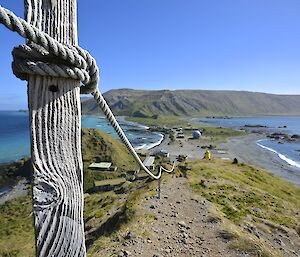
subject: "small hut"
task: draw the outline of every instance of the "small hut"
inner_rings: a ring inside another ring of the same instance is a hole
[[[102,162],[98,163],[92,163],[89,167],[89,169],[91,169],[95,171],[116,171],[117,169],[117,167],[115,166],[113,166],[111,162]]]
[[[148,169],[153,170],[155,169],[154,160],[155,162],[155,157],[153,156],[147,156],[143,162],[143,163]]]

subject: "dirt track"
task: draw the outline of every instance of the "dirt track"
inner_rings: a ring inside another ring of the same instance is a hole
[[[212,257],[217,256],[231,257],[244,255],[228,249],[227,244],[220,236],[221,226],[218,220],[212,219],[209,213],[210,208],[210,204],[202,199],[195,197],[189,187],[185,178],[174,178],[169,178],[166,184],[161,185],[161,200],[155,197],[147,198],[140,203],[139,208],[146,215],[154,215],[154,220],[148,223],[141,222],[142,229],[147,231],[150,235],[146,238],[129,233],[128,237],[121,245],[114,249],[106,249],[106,255],[111,250],[118,256],[140,256],[147,257],[178,256],[208,256]],[[129,226],[128,231],[131,231]]]

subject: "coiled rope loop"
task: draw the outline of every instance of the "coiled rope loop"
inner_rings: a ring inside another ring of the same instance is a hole
[[[62,78],[68,78],[81,81],[83,84],[80,88],[80,93],[85,94],[91,93],[99,106],[119,136],[142,169],[154,179],[159,179],[163,171],[170,173],[174,170],[174,163],[171,170],[167,170],[161,166],[157,175],[153,174],[143,163],[139,157],[115,118],[113,114],[98,88],[99,76],[99,70],[95,60],[87,51],[81,48],[63,44],[59,42],[44,32],[33,26],[10,11],[4,8],[0,4],[0,22],[10,30],[16,32],[21,36],[29,41],[28,44],[21,45],[13,49],[13,56],[14,60],[12,65],[14,74],[19,78],[23,80],[28,80],[28,75],[35,75]]]
[[[26,81],[29,75],[35,75],[56,77],[63,78],[71,78],[76,80],[80,80],[83,84],[81,88],[81,93],[86,94],[91,93],[97,89],[99,74],[96,62],[92,56],[85,50],[79,47],[65,45],[52,38],[46,33],[41,31],[10,11],[0,6],[0,22],[10,30],[16,32],[21,36],[31,42],[27,45],[21,45],[13,49],[13,55],[14,59],[13,64],[13,73],[19,78]]]

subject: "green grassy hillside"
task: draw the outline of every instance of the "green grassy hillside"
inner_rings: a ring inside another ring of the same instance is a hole
[[[82,153],[84,168],[84,187],[85,191],[94,186],[94,181],[97,180],[115,178],[121,175],[125,171],[137,169],[138,167],[135,161],[125,146],[121,141],[117,140],[111,136],[106,133],[93,129],[82,129]],[[105,161],[110,162],[118,168],[116,172],[102,173],[96,173],[88,170],[89,165],[94,162],[100,162]]]
[[[219,115],[230,115],[234,116],[249,115],[300,115],[300,95],[278,95],[261,93],[238,91],[220,91],[198,90],[178,90],[172,91],[168,90],[152,91],[124,89],[107,91],[104,96],[116,115],[121,115],[137,117],[152,117],[153,115],[196,116]],[[83,113],[88,114],[99,113],[99,109],[95,104],[94,100],[86,98],[82,100],[82,109]]]
[[[89,164],[95,161],[107,161],[111,162],[115,165],[118,166],[118,170],[121,171],[137,168],[136,164],[133,158],[125,146],[121,141],[117,140],[109,134],[93,129],[82,129],[82,153],[84,164]]]
[[[300,189],[282,179],[255,167],[241,163],[242,164],[234,165],[229,161],[214,159],[210,161],[206,160],[187,163],[191,170],[187,174],[191,187],[199,194],[215,205],[219,211],[215,217],[211,217],[214,222],[223,221],[224,225],[224,230],[221,236],[231,244],[229,246],[252,253],[255,256],[282,256],[279,250],[286,244],[288,249],[292,245],[300,245]]]
[[[136,168],[136,164],[124,145],[119,141],[107,134],[94,129],[82,129],[82,152],[84,167],[84,187],[87,189],[93,186],[95,180],[103,178],[115,178],[121,175],[125,171]],[[0,256],[7,257],[12,257],[16,256],[25,257],[29,257],[34,256],[34,237],[31,196],[29,195],[21,197],[5,203],[0,206]],[[100,222],[102,218],[106,213],[114,204],[118,204],[118,197],[112,192],[106,193],[97,193],[85,196],[85,208],[84,213],[87,226],[95,225]],[[31,171],[28,159],[27,161],[22,160],[13,164],[2,167],[8,173],[3,173],[3,182],[9,180],[15,180],[20,176],[29,178]],[[118,171],[110,174],[95,173],[87,169],[93,161],[111,161],[114,165],[118,166]]]
[[[210,161],[205,160],[189,161],[179,164],[188,167],[183,174],[187,175],[190,185],[196,194],[210,201],[216,210],[215,214],[208,217],[209,222],[222,222],[223,229],[220,233],[220,237],[228,242],[228,246],[250,253],[246,256],[257,256],[274,257],[281,256],[281,248],[294,249],[298,243],[300,236],[300,189],[287,182],[260,169],[241,163],[235,166],[228,161],[214,159]],[[140,218],[135,216],[135,206],[145,194],[149,193],[148,185],[138,185],[127,181],[127,186],[132,189],[125,195],[112,192],[85,194],[85,207],[84,211],[85,227],[87,234],[87,239],[93,242],[89,251],[91,256],[95,256],[94,254],[112,234],[108,233],[103,237],[93,235],[92,231],[100,226],[113,210],[122,210],[121,216],[113,220],[115,227],[110,227],[111,231],[117,229],[121,222]],[[34,255],[34,238],[31,197],[28,195],[0,205],[0,256],[18,256],[27,257]],[[86,187],[95,180],[99,179],[98,175],[86,169],[92,161],[111,161],[119,167],[118,171],[113,173],[112,177],[117,178],[125,171],[134,167],[133,160],[122,143],[108,135],[92,129],[83,129],[82,148],[85,174],[84,181]],[[217,138],[232,132],[216,128],[211,130],[206,128],[207,137],[211,135]],[[152,187],[151,193],[156,192]]]

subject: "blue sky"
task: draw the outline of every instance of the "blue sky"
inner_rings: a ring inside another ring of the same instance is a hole
[[[101,70],[101,81],[100,88],[103,92],[115,88],[158,89],[187,89],[242,90],[289,94],[300,94],[300,0],[78,0],[78,25],[80,45],[91,52],[96,59]],[[0,109],[18,109],[27,107],[26,83],[15,78],[11,71],[11,51],[14,46],[24,42],[21,38],[0,25]],[[23,0],[0,0],[0,5],[12,10],[20,16],[23,17]]]

